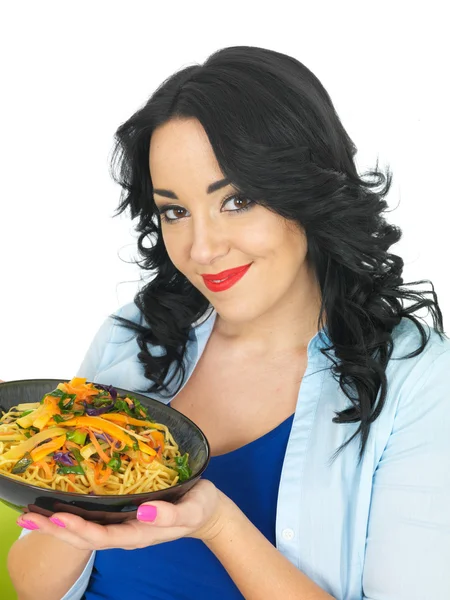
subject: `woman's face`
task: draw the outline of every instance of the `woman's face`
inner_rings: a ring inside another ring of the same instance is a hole
[[[225,181],[202,125],[195,119],[173,119],[156,129],[151,137],[149,164],[155,202],[160,213],[163,239],[169,256],[175,266],[210,302],[223,319],[238,323],[254,320],[272,310],[283,310],[294,303],[300,307],[316,292],[317,286],[305,260],[307,249],[306,235],[299,227],[267,209],[239,195],[234,187]]]

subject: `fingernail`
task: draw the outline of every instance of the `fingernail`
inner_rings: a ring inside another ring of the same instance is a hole
[[[55,517],[51,517],[49,520],[53,523],[60,527],[66,527],[66,526],[62,521]]]
[[[150,505],[142,505],[138,507],[137,515],[137,519],[141,521],[151,522],[156,520],[157,512],[157,507]]]
[[[34,530],[39,529],[39,526],[33,522],[29,520],[22,518],[17,519],[17,524],[21,527],[30,530]]]

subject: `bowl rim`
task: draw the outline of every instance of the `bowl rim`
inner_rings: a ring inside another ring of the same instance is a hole
[[[7,475],[0,473],[0,478],[10,482],[12,481],[26,488],[42,492],[47,492],[48,495],[61,494],[68,498],[83,499],[89,500],[94,499],[106,499],[116,500],[129,498],[131,499],[148,498],[150,502],[151,494],[160,494],[161,492],[178,489],[184,486],[191,481],[199,479],[207,468],[211,458],[211,450],[209,442],[206,436],[199,426],[188,417],[176,409],[166,404],[155,398],[148,397],[141,393],[114,386],[113,387],[120,392],[124,392],[139,396],[144,399],[159,403],[169,410],[179,414],[192,427],[200,433],[206,449],[206,459],[199,471],[188,479],[167,488],[149,492],[143,492],[136,494],[106,494],[102,495],[94,494],[84,494],[73,492],[68,492],[61,490],[50,489],[20,481]],[[32,378],[9,381],[4,381],[0,383],[0,388],[5,385],[29,382],[59,381],[57,383],[68,383],[70,379],[63,378],[58,380],[54,378]],[[85,383],[90,383],[97,384],[95,382],[87,381]]]

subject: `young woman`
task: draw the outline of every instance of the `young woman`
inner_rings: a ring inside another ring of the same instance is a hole
[[[403,260],[388,250],[401,238],[401,231],[383,218],[392,175],[376,169],[363,177],[357,173],[353,159],[356,151],[320,81],[298,60],[276,52],[253,47],[231,47],[216,52],[203,65],[187,67],[164,82],[141,109],[118,129],[113,173],[124,189],[119,211],[129,210],[138,223],[141,267],[152,275],[134,301],[103,323],[77,375],[96,382],[148,393],[187,415],[200,426],[210,441],[213,456],[203,479],[176,505],[160,502],[143,504],[135,521],[103,527],[63,512],[50,519],[32,513],[18,520],[25,529],[38,529],[19,538],[9,554],[9,569],[20,599],[199,599],[418,600],[450,598],[450,524],[450,402],[447,379],[450,368],[450,343],[444,334],[441,312],[435,292],[415,291],[402,283]],[[414,313],[428,307],[434,327],[422,323]]]

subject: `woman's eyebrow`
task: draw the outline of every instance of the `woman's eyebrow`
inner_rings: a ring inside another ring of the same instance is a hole
[[[208,195],[231,183],[228,178],[224,178],[213,183],[208,186],[206,191]],[[169,190],[161,189],[153,189],[153,194],[157,194],[165,197],[173,199],[178,200],[178,198],[174,192]]]

